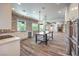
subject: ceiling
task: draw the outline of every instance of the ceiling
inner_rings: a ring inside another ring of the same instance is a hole
[[[18,13],[32,17],[39,20],[39,14],[40,16],[40,20],[45,20],[49,22],[60,21],[64,21],[65,15],[65,7],[66,7],[70,4],[66,3],[20,3],[22,4],[13,3],[12,6],[13,10],[17,11]],[[39,12],[40,10],[40,14]]]

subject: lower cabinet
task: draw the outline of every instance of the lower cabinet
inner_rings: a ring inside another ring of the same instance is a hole
[[[0,45],[0,56],[20,56],[20,40],[16,40],[14,41],[5,43]],[[6,40],[6,39],[5,38],[5,40]]]

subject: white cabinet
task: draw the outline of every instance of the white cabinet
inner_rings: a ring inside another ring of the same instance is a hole
[[[12,38],[8,38],[10,39],[4,39],[0,40],[0,56],[20,56],[20,40],[19,40]]]

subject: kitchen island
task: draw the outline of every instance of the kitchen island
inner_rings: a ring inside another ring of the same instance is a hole
[[[9,35],[4,34],[0,35],[0,56],[20,56],[20,39],[21,38],[10,35]]]

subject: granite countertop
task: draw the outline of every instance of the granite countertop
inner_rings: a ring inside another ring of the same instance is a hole
[[[0,38],[0,40],[8,38],[12,38],[14,36],[10,35],[1,35]]]
[[[24,39],[28,37],[27,32],[16,32],[12,33],[5,33],[0,35],[11,35],[15,37],[20,37],[18,38]]]
[[[20,38],[18,37],[9,37],[11,38],[1,39],[0,40],[0,45],[8,43],[13,41],[20,40]]]
[[[0,45],[3,44],[8,43],[13,41],[20,40],[26,38],[27,38],[27,33],[25,32],[16,32],[12,33],[8,33],[0,34],[1,38],[0,36]],[[9,36],[6,36],[7,35]],[[4,36],[5,36],[5,37],[4,38]]]

